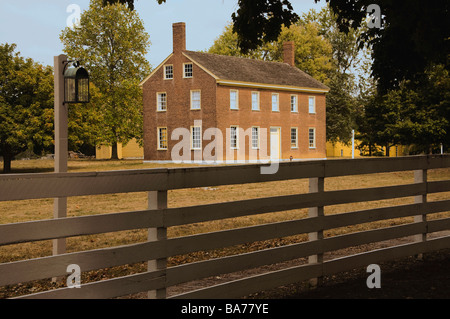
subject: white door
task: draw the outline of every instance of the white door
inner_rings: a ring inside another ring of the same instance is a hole
[[[270,128],[270,156],[271,160],[279,160],[280,158],[280,129],[278,128]]]

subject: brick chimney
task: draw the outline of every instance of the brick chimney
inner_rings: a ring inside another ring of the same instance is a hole
[[[183,22],[173,23],[173,53],[179,53],[186,50],[186,38],[185,23]]]
[[[284,63],[286,63],[294,67],[295,67],[295,45],[293,41],[283,42],[283,59]]]

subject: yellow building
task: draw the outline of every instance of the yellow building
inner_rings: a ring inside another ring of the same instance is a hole
[[[143,159],[143,148],[139,146],[139,145],[134,138],[128,144],[124,146],[120,143],[118,145],[118,155],[119,159]],[[96,159],[110,159],[112,152],[112,147],[103,145],[96,148]]]
[[[352,157],[352,144],[346,145],[340,142],[336,143],[327,142],[327,157]],[[390,157],[395,157],[408,155],[406,153],[406,147],[400,145],[398,146],[392,146],[390,149]],[[356,147],[359,145],[359,141],[355,141],[355,145],[354,156],[355,158],[362,157],[360,150]],[[383,154],[386,155],[386,151],[383,146]]]

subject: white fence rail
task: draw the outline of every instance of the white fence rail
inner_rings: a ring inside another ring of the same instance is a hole
[[[428,234],[450,229],[450,218],[427,220],[427,214],[450,211],[450,199],[431,202],[426,201],[427,194],[450,191],[450,180],[427,182],[427,170],[450,167],[450,155],[396,158],[316,161],[282,163],[276,175],[260,175],[260,165],[250,165],[81,173],[5,175],[0,177],[0,201],[4,201],[149,191],[149,210],[35,221],[0,225],[0,245],[4,245],[136,229],[150,229],[148,242],[76,252],[0,264],[0,286],[68,275],[66,266],[77,263],[83,272],[117,266],[148,261],[148,272],[84,284],[78,289],[62,288],[19,297],[24,298],[111,298],[152,290],[154,298],[167,298],[167,287],[195,280],[310,256],[309,263],[231,281],[170,297],[175,298],[235,298],[292,283],[320,277],[380,262],[450,247],[450,236],[427,239]],[[167,208],[167,190],[288,180],[308,178],[310,182],[310,193],[235,201],[187,207]],[[290,210],[309,207],[309,218],[286,221],[175,238],[167,238],[168,227],[236,217]],[[290,236],[309,233],[309,240],[284,246],[175,266],[167,268],[167,257]],[[331,191],[324,191],[324,179],[330,177],[381,173],[398,171],[415,171],[415,183],[405,185]],[[415,203],[332,215],[323,215],[323,206],[408,197],[415,196]],[[321,258],[325,252],[413,235],[419,236],[415,242],[325,261]],[[324,238],[323,231],[330,229],[389,219],[414,216],[414,222],[396,226]]]

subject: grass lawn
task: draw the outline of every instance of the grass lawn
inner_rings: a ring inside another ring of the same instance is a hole
[[[199,188],[168,191],[168,207],[192,206],[202,204],[302,193],[308,192],[308,179],[287,181],[223,186],[208,188]],[[142,210],[147,209],[147,192],[118,194],[72,197],[68,199],[68,217]],[[308,216],[307,208],[289,211],[265,214],[174,227],[168,228],[168,237],[175,237],[273,222],[304,218]],[[4,224],[53,218],[53,198],[21,201],[0,202],[0,224]],[[386,186],[414,183],[413,171],[380,174],[330,178],[325,179],[325,191]],[[104,247],[142,242],[147,241],[147,230],[143,229],[96,235],[76,237],[67,239],[67,252],[95,249]],[[187,256],[174,256],[168,260],[169,266],[214,257],[252,250],[277,246],[308,239],[306,234],[292,237],[277,239],[265,242],[242,245],[214,251],[194,253]],[[141,160],[100,161],[94,160],[69,160],[69,172],[119,170],[164,167],[178,167],[183,165],[142,164]],[[52,241],[42,241],[40,242],[12,245],[0,247],[0,263],[52,255]],[[325,207],[325,214],[335,214],[378,207],[409,204],[415,202],[413,197],[389,200],[329,206]],[[53,160],[24,160],[12,162],[13,173],[49,172],[53,171]],[[83,282],[147,270],[144,263],[138,265],[127,265],[123,267],[116,267],[108,272],[102,270],[89,272]],[[404,218],[329,230],[324,233],[326,237],[377,227],[385,227],[412,221],[412,218]],[[0,298],[37,291],[50,288],[45,284],[40,283],[0,288]],[[429,170],[428,177],[429,181],[450,179],[450,169]],[[428,195],[428,201],[450,199],[450,193],[438,193]],[[450,216],[448,212],[430,215],[430,219]]]

